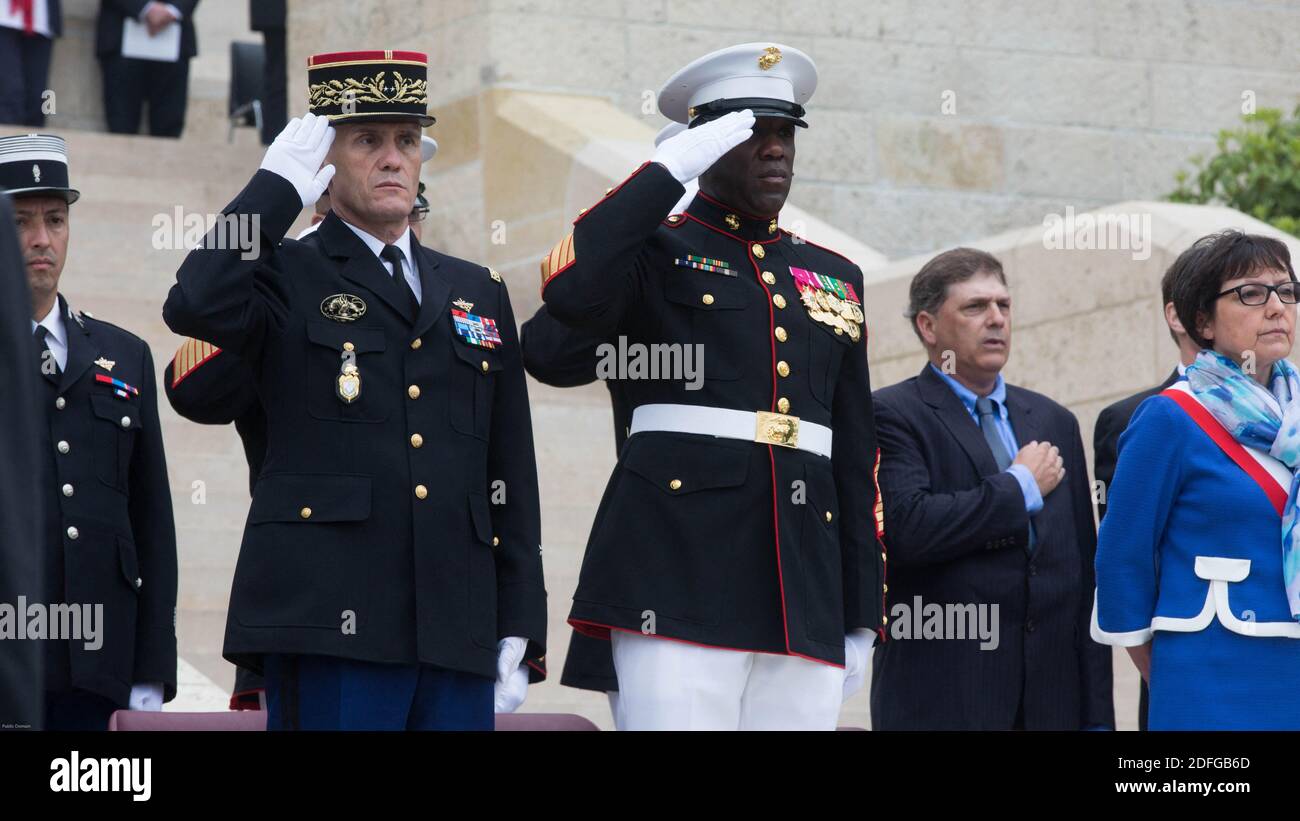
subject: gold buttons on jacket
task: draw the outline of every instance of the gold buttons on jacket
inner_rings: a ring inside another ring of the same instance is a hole
[[[825,519],[827,523],[831,523],[833,519],[833,515],[831,511],[827,511],[825,514]]]
[[[783,361],[779,361],[776,367],[778,374],[782,377],[787,377],[790,373],[790,368],[787,362]]]
[[[752,246],[752,252],[754,256],[759,259],[763,259],[766,254],[764,247],[761,244],[755,243]]]
[[[773,296],[772,299],[775,306],[779,309],[784,309],[787,303],[783,295],[778,293]]]
[[[679,490],[682,486],[682,482],[678,479],[674,479],[669,482],[669,486],[671,490]]]
[[[300,511],[300,517],[305,520],[310,518],[312,514],[312,511],[310,507],[303,507]]]
[[[67,454],[70,450],[70,446],[68,442],[62,440],[57,443],[56,447],[59,453],[63,454]]]
[[[778,325],[774,330],[774,335],[779,342],[786,342],[788,338],[788,334],[784,328]]]
[[[422,500],[426,498],[428,494],[427,488],[422,484],[418,484],[415,488],[415,494],[417,498]]]
[[[69,484],[64,484],[61,489],[64,496],[67,497],[71,497],[74,493],[74,489],[73,485]]]
[[[764,271],[761,276],[764,282],[769,285],[774,285],[776,281],[775,275],[768,271]]]
[[[673,214],[667,218],[669,223],[676,223],[680,221],[681,217],[677,214]]]
[[[481,363],[481,368],[484,373],[488,372],[490,368],[488,361],[484,360]]]
[[[789,400],[784,397],[778,398],[777,406],[778,412],[785,414],[789,412],[791,406]]]
[[[410,344],[410,348],[413,350],[418,350],[422,345],[422,340],[419,338],[415,338]]]
[[[349,352],[354,351],[355,347],[353,343],[349,341],[345,341],[343,345],[343,350]]]
[[[607,196],[612,193],[613,189],[614,190],[612,187],[605,189],[605,196]]]
[[[702,296],[702,300],[703,304],[708,305],[712,305],[714,302],[714,297],[710,294],[707,293]]]
[[[410,436],[410,444],[415,448],[421,448],[424,440],[420,434],[416,433]]]
[[[407,392],[410,399],[418,399],[421,393],[420,388],[416,385],[410,385]]]
[[[499,537],[494,536],[492,540],[492,546],[495,547],[499,546],[500,542],[500,541]]]

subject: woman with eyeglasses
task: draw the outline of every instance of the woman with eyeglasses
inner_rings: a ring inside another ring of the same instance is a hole
[[[1180,323],[1202,350],[1177,383],[1142,402],[1119,441],[1119,456],[1099,537],[1096,561],[1097,590],[1091,636],[1099,642],[1125,647],[1150,688],[1149,729],[1300,729],[1300,534],[1296,533],[1300,454],[1300,372],[1286,360],[1294,340],[1298,287],[1286,244],[1269,237],[1227,231],[1201,238],[1175,261],[1173,299]]]

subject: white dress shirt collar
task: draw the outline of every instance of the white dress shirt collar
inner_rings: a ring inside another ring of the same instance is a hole
[[[62,309],[62,302],[56,297],[55,303],[49,312],[38,322],[34,320],[31,323],[31,330],[34,334],[38,325],[43,326],[49,331],[45,342],[53,354],[61,370],[66,368],[68,345],[67,332]]]

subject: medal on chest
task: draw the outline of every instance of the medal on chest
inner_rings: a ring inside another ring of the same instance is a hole
[[[336,396],[346,404],[350,404],[359,397],[361,389],[361,377],[356,362],[355,351],[345,348],[341,355],[341,365],[340,372],[336,379]]]
[[[838,334],[847,334],[854,343],[861,337],[861,327],[865,320],[860,301],[851,283],[804,269],[791,266],[790,271],[795,281],[801,300],[812,319],[833,329]]]

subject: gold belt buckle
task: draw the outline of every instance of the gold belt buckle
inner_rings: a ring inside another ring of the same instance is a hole
[[[799,417],[764,411],[757,411],[756,433],[753,441],[759,443],[794,448],[798,448],[799,422]]]

